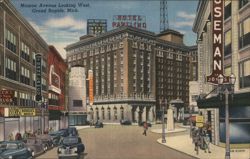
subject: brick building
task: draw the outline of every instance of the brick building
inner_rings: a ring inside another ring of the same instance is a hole
[[[67,107],[68,103],[67,100],[68,92],[67,87],[68,89],[68,85],[66,82],[68,71],[67,63],[65,61],[61,56],[54,46],[49,46],[48,61],[48,66],[49,70],[48,73],[48,107],[50,115],[49,120],[50,118],[50,127],[54,125],[61,128],[66,127],[68,122],[66,117],[65,115],[68,109]]]

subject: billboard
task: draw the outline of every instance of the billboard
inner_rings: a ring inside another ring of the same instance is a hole
[[[223,74],[223,69],[224,69],[223,65],[224,55],[224,1],[212,0],[211,6],[212,28],[212,45],[213,63],[212,74],[209,76],[207,76],[207,82],[211,83],[212,84],[218,84],[218,77],[219,75],[223,75],[224,79],[224,82],[222,83],[228,83],[229,81],[229,77],[225,77]]]
[[[52,65],[50,66],[49,79],[49,90],[53,91],[59,94],[61,94],[60,83],[60,77],[55,71],[54,65]]]
[[[93,105],[94,100],[93,89],[93,72],[94,71],[90,70],[88,72],[89,88],[89,105]]]
[[[0,102],[5,103],[9,103],[13,102],[14,95],[15,91],[13,90],[1,90],[0,93]]]
[[[5,117],[13,117],[28,116],[36,116],[37,112],[35,108],[18,108],[12,107],[10,108],[4,108],[4,113],[3,113]]]
[[[42,99],[42,85],[41,81],[42,69],[42,55],[40,54],[36,54],[35,58],[36,60],[35,64],[36,66],[36,101],[41,101]]]
[[[93,34],[91,35],[95,34],[96,35],[101,34],[107,32],[107,20],[105,19],[88,19],[87,22],[87,34]]]
[[[113,17],[112,28],[115,28],[113,29],[123,26],[129,26],[141,29],[146,29],[146,16],[138,15],[114,15]]]

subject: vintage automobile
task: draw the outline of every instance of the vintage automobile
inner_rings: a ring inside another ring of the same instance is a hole
[[[50,135],[44,134],[45,135],[40,135],[36,136],[36,138],[41,139],[43,143],[45,146],[46,152],[48,149],[52,149],[54,146],[52,138]]]
[[[101,121],[97,121],[95,124],[95,128],[103,128],[104,125],[103,124]]]
[[[66,129],[60,129],[62,130],[51,132],[50,131],[49,135],[52,139],[53,145],[58,146],[60,141],[63,137],[67,137],[69,134],[68,135],[68,130]]]
[[[32,154],[32,150],[26,147],[24,143],[21,141],[4,141],[0,142],[0,159],[31,159],[33,158]]]
[[[69,127],[68,130],[69,135],[72,136],[78,136],[78,130],[74,127]]]
[[[82,142],[80,137],[74,136],[71,136],[63,138],[61,145],[59,146],[57,151],[58,155],[58,158],[61,159],[66,158],[64,159],[76,158],[80,158],[81,154],[84,152],[85,148],[84,144]]]
[[[125,119],[123,120],[121,120],[120,123],[122,125],[131,125],[133,123],[129,120]]]
[[[31,137],[27,138],[27,141],[25,145],[34,152],[32,154],[33,158],[35,156],[37,156],[45,152],[47,148],[46,149],[46,144],[44,144],[42,140],[38,138],[34,137]]]

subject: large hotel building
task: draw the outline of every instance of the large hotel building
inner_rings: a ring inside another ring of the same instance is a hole
[[[188,83],[190,79],[190,66],[195,64],[190,60],[192,55],[197,56],[195,49],[197,47],[188,47],[183,44],[183,35],[173,30],[166,30],[160,34],[156,34],[151,32],[130,27],[121,27],[97,36],[87,35],[80,37],[80,41],[69,45],[65,48],[67,52],[67,60],[70,67],[78,65],[84,66],[87,74],[88,70],[93,70],[94,85],[93,83],[94,99],[94,105],[86,107],[93,120],[100,119],[106,122],[118,122],[122,119],[128,119],[135,122],[144,121],[154,121],[157,114],[160,110],[160,99],[170,101],[176,99],[180,99],[188,106],[189,95],[188,93],[189,87]]]
[[[249,147],[250,140],[249,136],[250,128],[250,99],[249,101],[250,93],[250,4],[249,0],[228,0],[224,2],[224,75],[229,76],[232,72],[236,77],[236,82],[234,86],[235,92],[233,96],[233,100],[230,99],[229,105],[230,123],[230,143],[234,146],[245,146]],[[211,66],[212,62],[212,36],[211,1],[206,1],[200,0],[198,5],[196,17],[193,27],[193,31],[197,33],[198,57],[198,80],[201,97],[205,95],[207,97],[198,101],[198,107],[203,110],[203,114],[207,123],[211,123],[212,127],[212,131],[211,138],[213,143],[217,145],[224,145],[225,141],[225,111],[224,102],[219,97],[217,92],[212,90],[218,86],[212,86],[205,82],[205,77],[211,74],[212,70]]]

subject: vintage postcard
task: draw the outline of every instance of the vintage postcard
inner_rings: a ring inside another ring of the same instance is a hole
[[[250,4],[250,0],[0,0],[0,159],[69,159],[73,158],[82,159],[190,159],[194,158],[209,159],[250,159]]]

